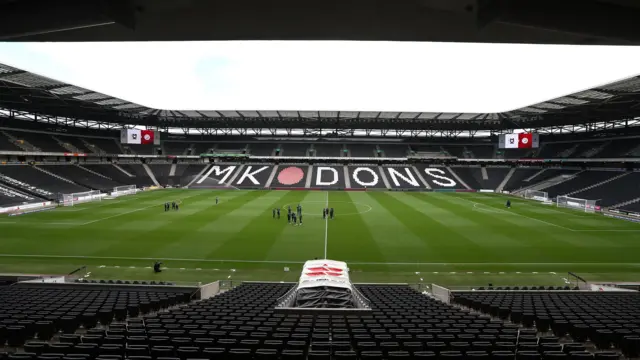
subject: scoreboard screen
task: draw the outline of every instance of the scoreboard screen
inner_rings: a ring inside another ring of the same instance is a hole
[[[535,133],[513,133],[511,134],[503,134],[499,135],[499,149],[522,149],[539,148],[539,134]]]

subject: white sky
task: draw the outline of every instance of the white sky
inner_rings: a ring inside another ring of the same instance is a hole
[[[640,47],[599,47],[481,44],[362,42],[273,42],[52,43],[0,43],[0,62],[66,82],[154,108],[178,110],[303,110],[455,112],[501,112],[515,109],[640,74]]]

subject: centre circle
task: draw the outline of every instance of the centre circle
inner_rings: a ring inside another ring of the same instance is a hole
[[[343,216],[358,215],[367,213],[373,210],[370,205],[362,203],[346,201],[329,201],[329,208],[334,207],[336,217]],[[326,208],[327,201],[303,201],[298,203],[290,203],[282,205],[281,209],[286,215],[287,206],[291,206],[293,212],[295,212],[298,204],[302,205],[303,216],[307,216],[322,217],[322,209]],[[339,206],[333,206],[333,204],[355,204],[357,212],[350,212],[342,213]],[[314,204],[310,206],[306,206],[305,204]]]

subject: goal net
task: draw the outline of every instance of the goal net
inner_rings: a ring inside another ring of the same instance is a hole
[[[80,203],[95,201],[101,201],[102,196],[99,190],[94,190],[90,191],[82,192],[66,194],[61,194],[60,203],[64,206],[73,206]]]
[[[111,194],[112,197],[116,197],[126,195],[131,195],[136,194],[137,189],[135,185],[125,185],[127,186],[122,186],[114,187],[113,191]]]
[[[524,194],[524,197],[527,199],[541,201],[545,202],[549,200],[547,192],[540,191],[536,190],[531,190],[527,189]]]
[[[581,210],[587,212],[595,212],[596,208],[596,200],[590,200],[570,197],[566,196],[558,196],[556,200],[557,207],[561,207]]]

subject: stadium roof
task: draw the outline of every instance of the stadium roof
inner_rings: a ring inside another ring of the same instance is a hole
[[[607,44],[630,45],[640,43],[640,35],[636,30],[637,20],[640,16],[640,2],[633,0],[342,0],[301,1],[293,0],[232,1],[190,0],[67,0],[63,1],[41,0],[0,0],[0,40],[35,41],[167,41],[190,40],[366,40],[563,44]]]
[[[121,124],[167,127],[198,128],[287,128],[291,127],[381,129],[386,128],[455,130],[493,130],[543,127],[623,120],[640,117],[640,75],[540,103],[502,113],[462,113],[361,111],[307,111],[285,110],[277,111],[243,110],[174,110],[156,109],[39,75],[0,63],[0,106],[7,109],[44,115]]]

